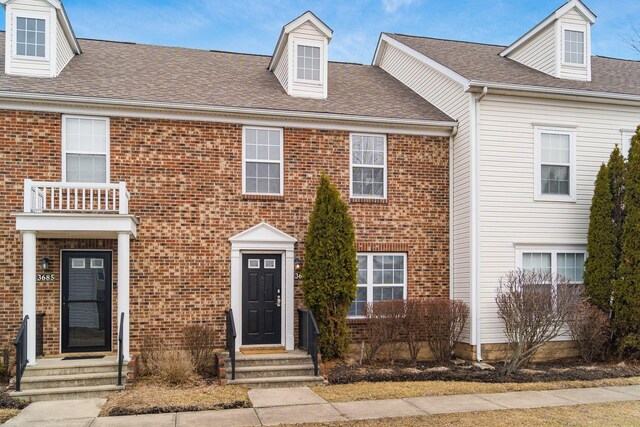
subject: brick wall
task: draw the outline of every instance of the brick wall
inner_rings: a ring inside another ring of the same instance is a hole
[[[314,197],[320,171],[327,171],[346,200],[349,193],[349,132],[285,128],[284,134],[284,197],[266,198],[241,196],[241,159],[242,127],[235,124],[126,118],[111,118],[111,182],[125,181],[131,194],[130,211],[139,216],[138,239],[131,242],[131,344],[133,352],[138,349],[144,335],[161,336],[172,342],[179,342],[182,328],[188,324],[202,322],[216,326],[222,343],[224,324],[224,311],[230,304],[230,237],[262,221],[266,222],[297,238],[296,257],[303,257],[304,236]],[[448,297],[448,137],[388,135],[388,203],[350,202],[350,211],[354,221],[359,250],[408,251],[408,292],[410,297]],[[61,115],[50,113],[0,111],[0,239],[0,325],[0,345],[8,344],[19,327],[22,301],[21,240],[10,213],[21,210],[23,179],[59,181],[61,177]],[[38,284],[37,311],[45,313],[45,352],[56,353],[59,347],[59,287],[57,283]],[[114,274],[116,267],[116,241],[38,240],[38,258],[46,254],[51,259],[52,271],[58,272],[60,249],[87,248],[114,248]],[[296,280],[296,305],[301,305],[300,282]],[[114,313],[117,295],[113,292]]]

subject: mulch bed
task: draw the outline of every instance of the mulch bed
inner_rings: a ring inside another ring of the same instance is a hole
[[[429,381],[455,381],[497,383],[522,383],[582,380],[586,381],[613,378],[623,378],[640,376],[640,364],[625,362],[601,363],[587,364],[580,359],[557,361],[532,364],[528,367],[510,376],[502,376],[499,371],[501,364],[495,364],[496,371],[478,369],[470,365],[445,367],[430,363],[419,363],[417,367],[412,367],[405,364],[397,363],[393,365],[386,364],[374,365],[361,365],[354,363],[339,363],[325,367],[330,384],[347,384],[365,381],[370,382]]]
[[[12,398],[5,394],[0,393],[0,409],[24,409],[28,404],[27,402],[18,399]]]
[[[231,402],[218,404],[202,405],[179,405],[153,406],[142,408],[134,408],[118,407],[112,408],[104,412],[101,416],[125,416],[132,415],[155,414],[181,412],[190,412],[208,410],[218,410],[244,408],[250,408],[251,406],[248,402],[242,401]]]

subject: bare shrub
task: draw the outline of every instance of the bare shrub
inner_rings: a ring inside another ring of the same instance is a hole
[[[213,328],[203,325],[198,325],[194,324],[189,326],[184,329],[184,338],[185,346],[190,355],[196,371],[201,374],[210,374],[214,371],[215,355],[215,332]]]
[[[454,348],[468,320],[469,314],[469,309],[467,305],[461,301],[444,298],[429,299],[425,301],[425,311],[426,341],[428,346],[436,359],[439,363],[446,364],[450,363]]]
[[[577,343],[581,356],[586,362],[590,362],[604,359],[606,355],[611,332],[609,317],[599,308],[587,302],[574,305],[574,309],[569,317],[568,324],[572,339]]]
[[[155,373],[158,378],[163,382],[170,385],[182,385],[193,381],[195,369],[189,352],[185,350],[173,350],[165,349],[156,353],[156,359],[154,362],[157,369]]]
[[[150,375],[155,372],[157,367],[156,364],[159,352],[161,352],[165,346],[163,338],[161,338],[150,336],[145,336],[142,340],[140,359],[139,372],[142,375]]]
[[[393,363],[398,356],[401,344],[401,333],[404,314],[404,301],[381,301],[369,304],[366,310],[367,322],[365,332],[364,358],[366,363],[372,363],[382,350],[385,349],[387,358]]]
[[[507,353],[502,371],[503,375],[509,375],[528,364],[539,348],[560,335],[576,304],[581,303],[583,299],[582,289],[574,285],[566,278],[537,270],[529,271],[519,269],[511,272],[501,279],[495,299],[497,305],[499,318],[503,321],[507,342],[511,351]]]
[[[410,299],[405,302],[404,313],[402,320],[402,330],[401,332],[404,337],[408,348],[411,361],[415,367],[419,354],[426,339],[426,302],[422,300]]]

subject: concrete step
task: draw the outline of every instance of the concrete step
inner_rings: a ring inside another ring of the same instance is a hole
[[[292,377],[313,376],[314,372],[314,367],[312,363],[306,364],[283,365],[261,366],[236,366],[236,379],[276,377]]]
[[[112,372],[117,372],[118,368],[118,363],[111,360],[99,361],[92,361],[92,364],[82,363],[75,363],[72,361],[64,361],[64,363],[57,364],[49,363],[39,363],[34,366],[28,366],[24,373],[23,378],[28,377],[61,375],[84,374],[92,374]]]
[[[23,399],[30,402],[54,400],[70,400],[74,399],[103,398],[112,392],[123,390],[125,387],[114,385],[101,385],[99,386],[71,387],[52,388],[32,390],[25,390],[18,392],[12,392],[9,394],[11,397]]]
[[[286,377],[277,377],[255,378],[248,378],[232,380],[228,380],[227,384],[232,385],[240,385],[252,388],[271,388],[292,387],[315,386],[324,384],[324,378],[320,376],[290,376]]]
[[[113,372],[61,375],[23,377],[21,381],[21,387],[23,391],[31,390],[55,388],[82,387],[90,386],[113,385],[117,384],[118,375],[117,370]]]
[[[311,363],[311,357],[304,353],[299,353],[281,353],[273,354],[251,355],[246,355],[236,354],[236,367],[255,366],[266,366],[289,365],[305,365]],[[229,360],[228,354],[224,354],[225,361]]]

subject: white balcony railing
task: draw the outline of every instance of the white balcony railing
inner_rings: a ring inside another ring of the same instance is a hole
[[[24,183],[24,213],[59,213],[78,212],[93,213],[128,214],[130,195],[126,188],[126,183],[122,182],[113,184],[93,183],[35,182],[27,178]]]

